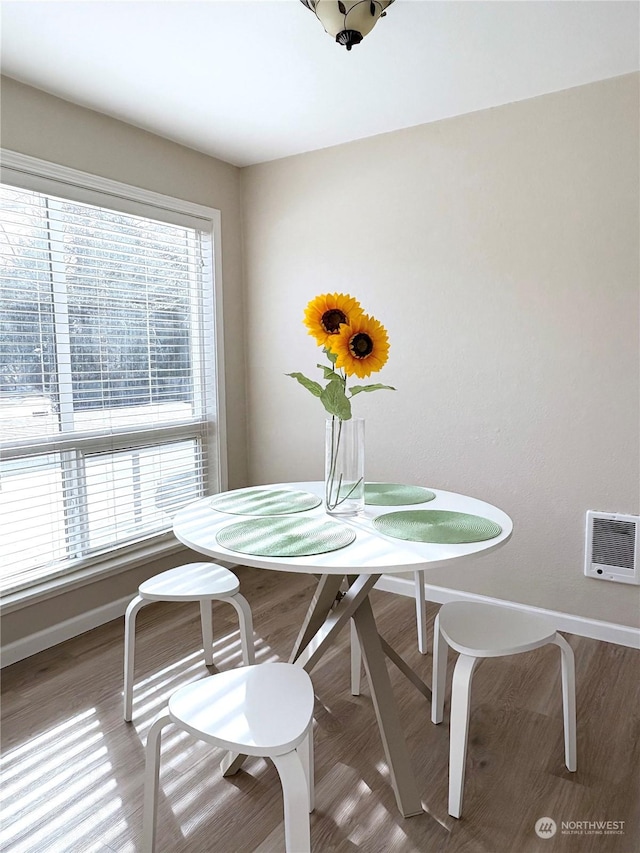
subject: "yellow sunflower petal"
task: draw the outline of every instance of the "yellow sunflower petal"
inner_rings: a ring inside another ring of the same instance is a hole
[[[364,378],[380,370],[388,360],[389,346],[388,335],[381,323],[372,317],[363,314],[358,317],[348,326],[340,326],[338,334],[332,337],[329,344],[331,351],[337,356],[336,367],[343,370],[348,377],[354,375],[360,378]]]
[[[303,323],[308,328],[308,333],[314,337],[319,345],[328,346],[330,340],[338,334],[339,330],[344,324],[348,324],[362,314],[362,308],[356,299],[347,294],[337,293],[328,293],[319,295],[309,302],[305,309]]]

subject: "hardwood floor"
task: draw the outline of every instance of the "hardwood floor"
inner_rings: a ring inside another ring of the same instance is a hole
[[[312,849],[318,853],[559,853],[636,853],[640,848],[640,652],[573,636],[568,638],[577,656],[578,772],[571,775],[564,766],[558,649],[551,646],[520,656],[480,662],[475,676],[463,816],[459,822],[447,815],[448,703],[442,726],[432,726],[426,701],[393,666],[389,666],[426,814],[403,820],[396,808],[366,682],[360,698],[349,695],[348,631],[312,673],[315,689],[316,809],[311,818]],[[118,620],[5,669],[2,674],[3,803],[0,850],[11,853],[131,853],[138,849],[141,830],[143,747],[150,724],[173,689],[209,674],[202,659],[197,605],[154,604],[139,613],[133,724],[122,722],[123,619]],[[169,728],[163,741],[158,853],[275,853],[283,850],[281,789],[274,766],[251,758],[237,776],[223,780],[218,769],[219,752]],[[258,661],[286,660],[314,586],[309,577],[240,568],[241,589],[253,608]],[[413,600],[375,592],[372,597],[379,628],[391,644],[428,680],[432,660],[417,653]],[[231,606],[214,604],[215,660],[219,670],[241,663],[237,622]],[[609,834],[578,824],[587,821],[623,821],[622,834]],[[554,818],[558,830],[552,838],[538,838],[533,827],[540,817]]]

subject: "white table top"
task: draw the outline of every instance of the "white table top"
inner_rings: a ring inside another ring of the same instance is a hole
[[[347,525],[356,531],[356,538],[353,543],[336,551],[304,557],[279,557],[257,556],[228,550],[216,542],[216,533],[224,527],[250,517],[220,512],[211,507],[212,497],[199,500],[182,509],[174,518],[174,534],[179,541],[198,552],[226,562],[282,571],[317,574],[390,574],[445,566],[451,561],[466,559],[498,548],[510,538],[513,525],[508,515],[493,505],[467,496],[435,489],[429,489],[437,496],[429,502],[404,506],[366,506],[362,514],[351,518],[338,520],[326,514],[322,506],[294,515],[301,517],[315,517]],[[496,537],[486,541],[463,544],[436,544],[404,541],[384,535],[373,527],[372,521],[378,515],[404,509],[409,510],[426,509],[455,511],[477,515],[492,520],[501,526],[502,532]],[[274,484],[258,488],[285,488],[308,491],[322,498],[324,492],[324,482],[309,482]]]

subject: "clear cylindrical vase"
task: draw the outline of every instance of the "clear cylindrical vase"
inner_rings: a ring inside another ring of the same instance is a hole
[[[334,516],[353,516],[363,511],[365,502],[364,489],[364,418],[353,418],[346,420],[333,417],[326,420],[325,461],[325,498],[324,503],[326,512]]]

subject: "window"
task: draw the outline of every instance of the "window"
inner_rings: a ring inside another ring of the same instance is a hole
[[[0,590],[17,591],[51,577],[76,571],[125,547],[129,551],[154,536],[171,540],[171,517],[185,503],[221,486],[214,325],[213,220],[193,215],[193,206],[161,198],[158,206],[136,199],[136,190],[108,184],[109,193],[17,169],[4,169],[0,195],[0,524]]]

